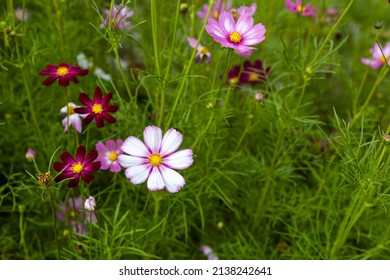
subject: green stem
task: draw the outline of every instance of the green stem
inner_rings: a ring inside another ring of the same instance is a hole
[[[60,259],[60,248],[57,233],[56,218],[55,214],[55,210],[54,201],[51,189],[49,189],[50,198],[52,211],[53,225],[54,232],[57,248],[57,259]]]
[[[24,205],[20,205],[19,208],[20,214],[19,223],[20,239],[20,243],[26,256],[26,259],[30,259],[27,247],[25,243],[25,240],[24,235],[25,237],[24,221],[23,216],[24,218],[24,210],[25,206]]]

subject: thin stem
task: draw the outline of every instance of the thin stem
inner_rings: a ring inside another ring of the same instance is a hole
[[[57,259],[60,259],[60,248],[57,233],[56,219],[55,212],[54,201],[51,189],[49,189],[50,198],[52,211],[53,224],[54,232],[57,248]]]

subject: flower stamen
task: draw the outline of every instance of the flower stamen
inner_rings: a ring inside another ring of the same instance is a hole
[[[96,114],[101,114],[103,112],[103,108],[101,104],[95,103],[92,107],[92,112]]]
[[[56,73],[57,73],[58,76],[63,76],[68,74],[69,73],[69,69],[67,67],[63,66],[62,66],[58,68]]]
[[[116,161],[118,156],[118,153],[114,151],[115,152],[111,152],[108,157],[110,161]]]
[[[84,168],[83,164],[79,162],[77,162],[73,164],[71,168],[73,173],[77,173],[77,174],[81,173]]]
[[[150,155],[148,159],[150,164],[155,167],[157,167],[161,165],[163,161],[163,157],[162,159],[161,155],[157,154],[158,153],[154,153]]]
[[[239,43],[241,40],[241,35],[237,32],[235,31],[231,33],[229,37],[230,41],[234,43]]]

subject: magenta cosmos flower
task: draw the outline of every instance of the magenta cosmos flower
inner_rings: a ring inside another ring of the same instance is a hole
[[[88,70],[86,69],[82,69],[81,70],[79,66],[69,66],[68,64],[64,63],[60,63],[58,67],[54,65],[50,64],[47,65],[45,70],[39,72],[39,75],[44,76],[50,76],[45,80],[43,81],[43,85],[48,86],[52,84],[57,78],[58,80],[59,85],[64,87],[69,86],[69,82],[71,81],[75,83],[76,85],[79,81],[75,75],[84,76],[88,74]]]
[[[377,69],[381,67],[387,62],[388,65],[390,65],[390,60],[389,62],[390,56],[390,43],[387,43],[384,48],[379,44],[375,44],[373,48],[369,49],[373,59],[363,58],[361,60],[362,63],[369,66],[373,69]]]
[[[285,7],[289,10],[294,13],[299,14],[303,16],[315,17],[316,14],[319,9],[320,8],[312,8],[311,3],[309,3],[304,6],[302,6],[302,0],[296,0],[295,4],[292,0],[286,0],[285,3]]]
[[[228,1],[216,0],[211,10],[210,14],[210,18],[218,19],[220,14],[224,11],[230,11],[232,4],[230,0]],[[209,6],[209,4],[204,4],[203,7],[202,11],[200,11],[196,14],[203,20],[207,19],[206,18]]]
[[[255,48],[250,46],[262,42],[265,38],[265,34],[266,30],[263,24],[259,23],[253,26],[254,21],[252,17],[244,15],[240,15],[236,23],[231,12],[224,11],[219,17],[219,22],[214,19],[209,19],[208,23],[205,28],[208,33],[218,42],[225,47],[235,49],[238,55],[245,56]]]
[[[114,5],[112,10],[111,17],[110,16],[110,9],[106,9],[105,12],[105,17],[104,21],[101,26],[101,28],[105,26],[111,26],[120,30],[125,30],[130,29],[133,25],[127,20],[134,15],[134,11],[130,10],[125,6],[121,8],[120,6],[116,5]]]
[[[61,114],[65,115],[65,117],[62,121],[62,125],[64,126],[64,132],[67,132],[69,127],[70,126],[74,127],[78,133],[82,133],[82,120],[85,116],[86,115],[82,115],[75,112],[74,109],[80,107],[75,104],[69,101],[68,105],[61,108],[60,111]]]
[[[147,188],[152,191],[165,189],[172,193],[178,192],[185,184],[184,178],[177,172],[172,169],[182,170],[187,168],[193,164],[192,149],[186,149],[175,152],[182,143],[183,135],[174,129],[169,129],[162,138],[162,130],[155,126],[147,126],[143,132],[144,143],[136,137],[131,136],[126,139],[121,148],[124,153],[129,155],[122,154],[118,156],[118,160],[121,166],[126,168],[125,175],[134,184],[142,184],[147,180]]]
[[[88,124],[94,120],[95,120],[98,128],[104,127],[104,120],[110,123],[115,123],[117,120],[108,113],[115,112],[120,108],[116,105],[108,105],[112,97],[112,93],[108,93],[104,96],[102,96],[101,88],[97,87],[95,88],[94,97],[92,101],[89,96],[84,93],[79,94],[79,98],[80,102],[84,104],[86,107],[75,108],[74,111],[79,114],[88,114],[84,120],[84,124]]]
[[[268,76],[271,69],[272,68],[268,67],[265,69],[263,68],[263,64],[261,60],[256,60],[253,64],[249,61],[245,61],[243,66],[243,70],[240,77],[240,82],[245,83],[252,83],[252,84],[264,82]]]
[[[193,48],[197,48],[197,52],[195,56],[195,62],[199,63],[200,62],[204,62],[202,61],[206,60],[206,63],[209,64],[211,60],[211,53],[208,51],[209,50],[200,44],[197,45],[198,46],[196,47],[197,39],[191,37],[187,37],[187,40],[190,46]]]
[[[97,159],[98,155],[97,151],[93,149],[86,155],[86,150],[84,146],[79,146],[76,152],[76,158],[74,159],[72,155],[68,152],[63,152],[60,156],[61,162],[54,162],[53,165],[55,171],[62,172],[55,177],[55,181],[59,182],[66,179],[70,179],[68,186],[69,188],[73,188],[77,186],[81,175],[83,180],[87,183],[91,182],[94,177],[93,177],[92,173],[96,172],[100,168],[101,164],[99,161],[94,161]]]
[[[123,153],[122,152],[120,148],[121,148],[123,141],[119,139],[115,141],[113,140],[108,140],[105,145],[101,142],[96,143],[96,149],[99,155],[98,156],[97,161],[101,161],[101,170],[105,170],[110,169],[111,172],[119,172],[121,171],[121,167],[118,162],[118,156]]]

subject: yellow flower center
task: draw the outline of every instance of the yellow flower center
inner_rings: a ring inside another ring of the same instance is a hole
[[[239,43],[241,40],[241,35],[237,32],[235,31],[231,33],[229,37],[230,41],[234,43]]]
[[[299,13],[301,13],[305,12],[306,8],[301,6],[302,5],[297,5],[296,8]]]
[[[163,161],[163,158],[161,157],[162,156],[156,153],[154,153],[150,155],[148,161],[149,159],[149,162],[152,166],[157,167],[161,165]]]
[[[379,62],[386,63],[387,60],[388,62],[388,58],[384,56],[381,56],[379,60],[381,61]]]
[[[68,104],[67,110],[67,114],[70,115],[75,114],[74,109],[76,107],[69,105]]]
[[[95,103],[92,107],[92,112],[96,114],[101,114],[103,112],[103,108],[101,104],[99,104]]]
[[[82,163],[78,162],[76,164],[75,162],[72,166],[72,168],[71,168],[73,173],[77,173],[77,174],[81,173],[84,167]]]
[[[117,152],[113,151],[115,152],[112,152],[108,155],[110,156],[108,156],[110,161],[113,161],[117,160],[118,155]]]
[[[199,51],[200,53],[206,55],[208,53],[208,49],[202,46]]]
[[[255,73],[251,73],[250,75],[249,73],[249,80],[251,81],[258,80],[259,76],[259,75]]]
[[[232,85],[232,86],[237,84],[239,79],[237,78],[239,77],[234,77],[229,80],[229,84]]]
[[[218,12],[214,12],[213,17],[214,19],[218,20],[219,16],[219,13]]]
[[[59,76],[63,76],[68,74],[69,72],[68,68],[64,66],[62,66],[58,68],[57,71],[57,75]]]

